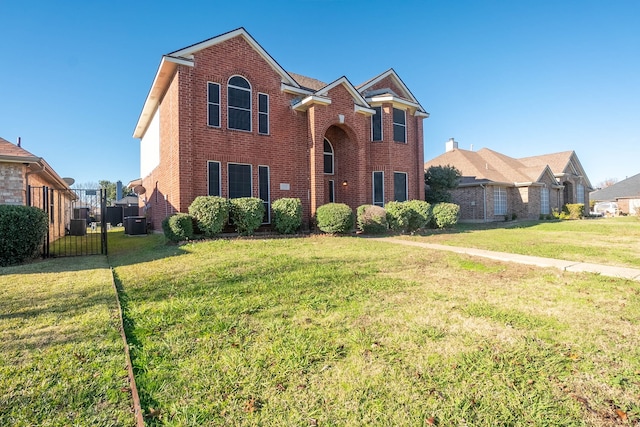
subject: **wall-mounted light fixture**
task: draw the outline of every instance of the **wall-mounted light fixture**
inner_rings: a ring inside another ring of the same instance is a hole
[[[342,186],[346,187],[348,185],[348,181],[346,180],[345,180],[342,182]]]

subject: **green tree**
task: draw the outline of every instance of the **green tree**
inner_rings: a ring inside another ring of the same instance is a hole
[[[462,173],[455,167],[450,165],[444,166],[432,166],[427,169],[424,174],[425,186],[425,200],[430,203],[433,204],[445,202],[447,203],[451,202],[451,195],[450,190],[457,188]]]

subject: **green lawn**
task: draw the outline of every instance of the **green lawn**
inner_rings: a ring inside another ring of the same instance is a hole
[[[640,268],[640,220],[637,216],[569,221],[524,221],[481,224],[460,224],[453,229],[443,232],[430,230],[419,236],[405,236],[404,238],[426,242],[467,247],[576,261]]]
[[[162,236],[127,237],[117,233],[110,236],[110,259],[115,271],[126,318],[136,377],[148,425],[331,426],[362,425],[414,426],[425,425],[548,425],[579,426],[636,425],[640,420],[640,283],[595,275],[565,273],[356,238],[318,237],[264,240],[256,239],[219,240],[176,246],[166,245]],[[539,227],[542,233],[554,223],[524,229]]]
[[[0,426],[132,426],[134,421],[122,340],[118,331],[118,317],[110,270],[105,256],[44,260],[21,266],[0,268]]]

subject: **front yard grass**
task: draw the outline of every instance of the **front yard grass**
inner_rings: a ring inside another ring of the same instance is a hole
[[[356,238],[318,237],[264,240],[243,239],[200,242],[177,246],[165,245],[162,235],[130,238],[120,234],[110,238],[110,259],[115,271],[125,314],[138,386],[148,425],[329,426],[362,425],[414,426],[425,425],[528,425],[599,426],[640,424],[640,283],[595,275],[565,273]]]
[[[583,262],[640,268],[640,218],[631,216],[629,217],[603,218],[567,221],[523,221],[480,224],[458,224],[455,228],[443,232],[428,230],[419,236],[403,236],[403,238],[426,242],[529,255]]]
[[[122,340],[118,331],[118,317],[110,270],[105,256],[95,256],[41,261],[21,266],[0,268],[0,426],[131,426],[134,421]]]

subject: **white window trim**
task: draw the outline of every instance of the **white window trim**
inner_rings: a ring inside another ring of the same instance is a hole
[[[405,176],[405,201],[407,201],[409,200],[408,193],[408,174],[407,172],[399,171],[394,171],[394,200],[396,199],[395,190],[395,174],[404,174]]]
[[[371,117],[371,141],[374,142],[380,142],[384,141],[384,127],[382,122],[383,118],[383,110],[381,106],[380,107],[374,107],[375,110],[375,108],[379,108],[380,110],[380,139],[375,141],[374,136],[374,127],[373,122],[374,118],[377,114],[377,109],[375,115],[374,113]]]
[[[268,94],[264,93],[258,92],[258,132],[261,135],[269,135],[270,133],[270,98]],[[260,117],[261,115],[265,115],[267,119],[267,128],[266,133],[264,132],[260,132]],[[261,95],[266,97],[267,101],[267,111],[265,112],[261,112],[260,109],[260,97]]]
[[[324,138],[323,141],[323,171],[325,175],[335,175],[335,148],[334,148],[332,143],[326,138]],[[324,172],[324,156],[328,154],[329,154],[331,155],[332,171],[331,173]],[[324,151],[324,141],[328,142],[331,148],[332,152],[330,153]]]
[[[222,196],[222,190],[221,169],[221,162],[219,161],[213,161],[209,160],[207,163],[207,195],[210,195],[211,193],[209,185],[210,165],[212,163],[217,163],[218,165],[218,195]]]
[[[404,142],[402,141],[395,141],[394,137],[394,142],[405,144],[407,144],[407,114],[406,110],[400,109],[394,107],[393,109],[395,110],[402,111],[404,115],[404,124],[400,123],[396,123],[394,119],[393,122],[394,129],[396,125],[401,126],[403,127],[404,133]],[[394,136],[395,134],[395,129],[394,131]]]
[[[251,191],[250,196],[242,196],[245,197],[253,197],[253,166],[252,164],[242,163],[232,162],[228,162],[227,165],[227,199],[231,199],[229,184],[230,182],[230,166],[232,165],[236,165],[249,166],[250,170],[250,179]]]
[[[214,128],[221,128],[221,96],[222,98],[221,89],[221,85],[216,82],[207,82],[207,126]],[[218,105],[218,126],[212,125],[209,121],[209,104]],[[219,99],[217,104],[210,101],[209,98],[209,85],[214,85],[218,86],[218,97]]]
[[[270,213],[271,205],[271,197],[270,192],[271,194],[270,177],[270,167],[267,165],[258,165],[258,196],[260,196],[260,168],[266,168],[267,172],[267,200],[261,199],[267,203],[266,213],[267,215],[267,222],[263,222],[262,224],[271,224],[271,211]]]
[[[385,192],[384,185],[384,171],[373,171],[372,174],[372,204],[378,206],[384,207],[385,203],[384,202],[384,196]],[[375,174],[378,173],[382,174],[382,198],[381,205],[376,204],[375,195],[376,191],[375,184]]]
[[[494,215],[507,215],[508,206],[507,203],[507,192],[505,187],[496,186],[494,189]],[[499,212],[498,208],[503,208],[502,203],[498,204],[501,199],[501,193],[504,192],[504,212]]]
[[[253,127],[252,126],[252,94],[253,92],[251,82],[245,77],[241,75],[233,75],[228,78],[227,84],[227,128],[231,130],[245,132],[252,132]],[[233,107],[229,105],[229,89],[230,87],[241,90],[249,91],[249,109],[245,109],[238,107]],[[232,128],[230,126],[230,117],[229,110],[233,108],[237,110],[244,111],[248,111],[250,119],[249,122],[249,130],[242,129]],[[246,81],[249,85],[249,89],[242,87],[236,86],[229,83],[233,77],[240,77]]]

